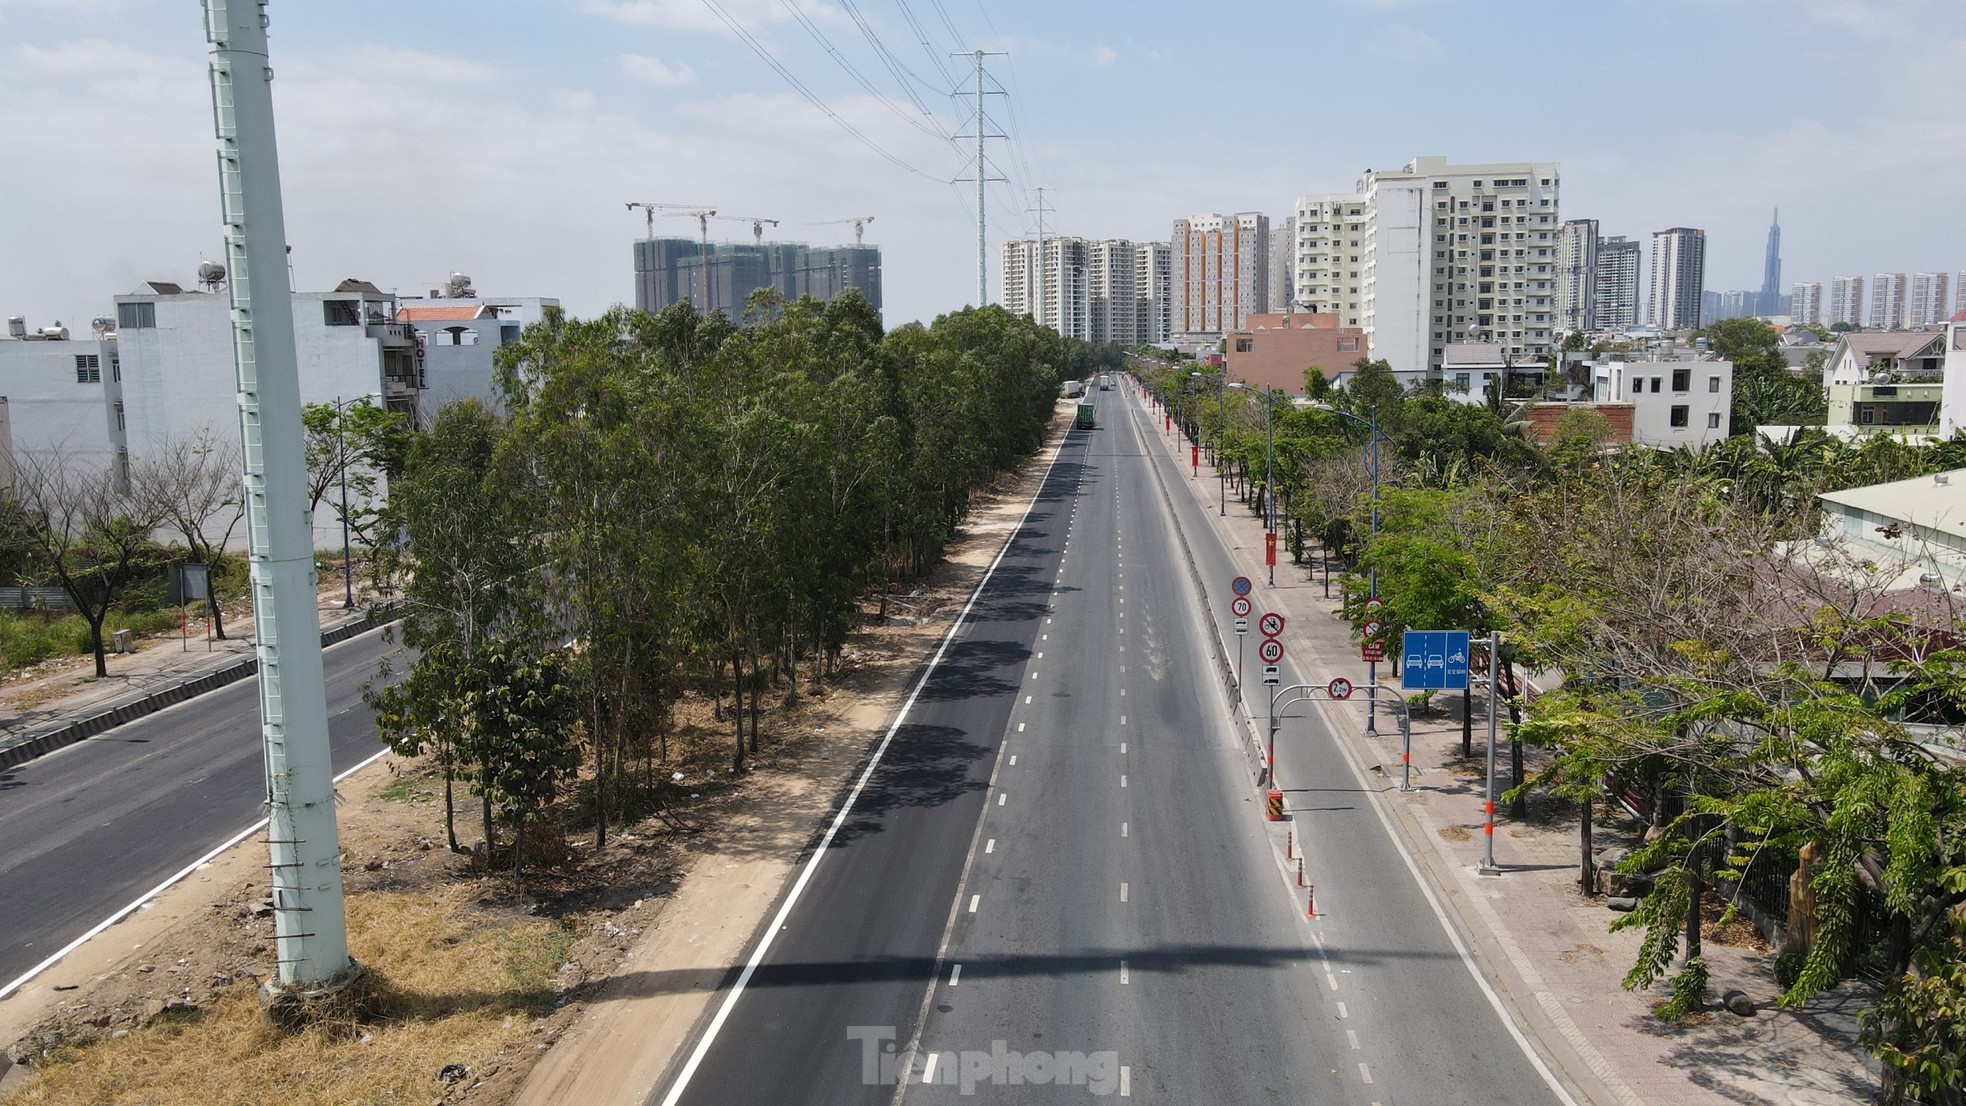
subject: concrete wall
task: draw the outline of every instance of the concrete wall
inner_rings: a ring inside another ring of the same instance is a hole
[[[115,462],[124,444],[124,433],[117,423],[116,405],[123,400],[123,388],[117,379],[119,348],[113,335],[105,339],[92,338],[57,341],[0,339],[0,395],[7,399],[13,449],[21,456],[60,454],[77,464],[107,465]],[[94,357],[98,381],[78,381],[77,357]]]

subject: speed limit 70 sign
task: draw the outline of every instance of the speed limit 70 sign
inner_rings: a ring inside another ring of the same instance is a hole
[[[1259,657],[1267,664],[1278,664],[1284,656],[1284,646],[1280,641],[1274,638],[1267,638],[1259,645]]]
[[[1231,603],[1232,614],[1239,619],[1246,618],[1252,613],[1252,603],[1246,596],[1237,596]]]

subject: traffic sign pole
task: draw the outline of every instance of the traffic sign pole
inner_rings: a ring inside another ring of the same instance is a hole
[[[1494,831],[1497,714],[1496,707],[1500,633],[1491,630],[1488,642],[1488,661],[1489,689],[1487,711],[1488,746],[1487,751],[1487,778],[1485,792],[1484,854],[1479,872],[1489,875],[1498,875],[1502,872],[1495,862],[1493,849]]]

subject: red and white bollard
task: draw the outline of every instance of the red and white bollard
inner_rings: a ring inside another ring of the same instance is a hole
[[[1309,887],[1305,881],[1302,857],[1298,858],[1296,871],[1297,881],[1297,885],[1301,888]]]
[[[1306,919],[1314,919],[1318,917],[1315,907],[1314,889],[1314,885],[1307,885],[1307,902]]]

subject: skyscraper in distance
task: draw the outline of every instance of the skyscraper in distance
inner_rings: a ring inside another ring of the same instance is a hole
[[[1833,327],[1839,323],[1852,327],[1861,327],[1864,322],[1865,300],[1865,279],[1862,275],[1837,276],[1832,282],[1828,308],[1824,323]]]
[[[1781,293],[1781,261],[1780,252],[1781,230],[1779,223],[1779,207],[1775,211],[1768,234],[1764,262],[1764,277],[1760,291],[1758,308],[1755,313],[1769,316],[1782,314]]]
[[[1595,299],[1594,320],[1596,328],[1604,330],[1626,330],[1639,324],[1641,249],[1640,242],[1620,236],[1610,236],[1599,241],[1596,253],[1597,268],[1594,291]]]
[[[1561,225],[1558,240],[1556,296],[1556,319],[1558,330],[1565,332],[1588,332],[1597,329],[1596,294],[1599,232],[1599,222],[1594,219],[1568,220]]]

